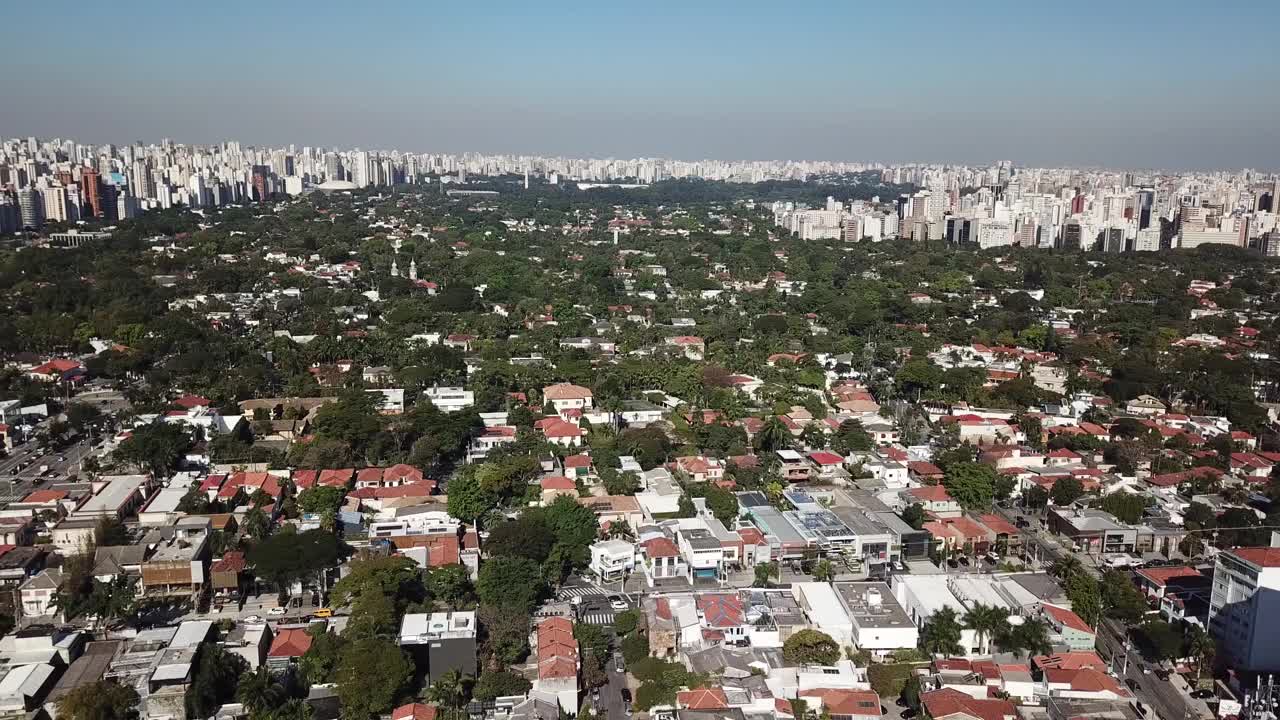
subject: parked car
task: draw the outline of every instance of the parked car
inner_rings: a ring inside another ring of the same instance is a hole
[[[248,625],[253,625],[262,624],[264,620],[261,616],[257,615],[250,615],[242,619],[242,623]]]
[[[333,616],[333,612],[332,608],[322,607],[321,608],[317,608],[313,614],[313,617],[318,618],[329,618]]]
[[[284,606],[276,606],[269,609],[267,614],[271,617],[277,617],[286,615],[288,609]]]

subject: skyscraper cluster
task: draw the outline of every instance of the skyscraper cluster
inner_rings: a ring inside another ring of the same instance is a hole
[[[773,205],[775,224],[805,239],[879,240],[890,237],[975,244],[983,248],[1006,246],[1096,250],[1114,252],[1191,248],[1210,243],[1258,248],[1268,255],[1280,256],[1280,232],[1276,221],[1280,191],[1280,177],[1250,170],[1233,173],[1167,173],[1151,174],[1063,169],[1015,169],[1012,163],[1001,162],[985,168],[916,165],[887,168],[880,173],[886,182],[918,185],[920,190],[883,203],[856,202],[846,205],[829,200],[825,208],[813,209],[780,202]]]
[[[982,167],[918,164],[891,165],[824,161],[749,161],[540,157],[525,155],[446,154],[305,147],[261,148],[230,141],[215,145],[186,145],[163,139],[159,144],[87,145],[68,140],[30,137],[0,141],[0,234],[93,218],[109,223],[132,217],[144,210],[180,205],[207,208],[300,194],[310,187],[351,188],[384,187],[439,176],[466,183],[466,176],[533,176],[553,181],[650,183],[678,177],[757,183],[768,180],[806,180],[854,172],[877,171],[886,183],[915,185],[920,191],[883,202],[842,204],[831,200],[821,210],[776,203],[774,210],[776,224],[804,238],[945,240],[991,247],[1010,245],[1096,249],[1116,252],[1221,243],[1257,247],[1280,256],[1276,224],[1280,183],[1276,175],[1252,171],[1205,173],[1140,173],[1099,170],[1017,168],[1008,160]]]

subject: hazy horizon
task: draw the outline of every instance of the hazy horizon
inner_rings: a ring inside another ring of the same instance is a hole
[[[285,145],[578,157],[801,160],[980,165],[1007,158],[1022,166],[1181,170],[1280,169],[1280,94],[1269,80],[1276,56],[1271,31],[1280,24],[1280,3],[1084,2],[1064,7],[993,1],[964,5],[927,1],[903,7],[813,3],[652,3],[641,8],[567,2],[470,7],[388,3],[365,7],[293,2],[192,6],[139,2],[117,7],[56,2],[10,7],[11,34],[0,112],[0,136],[60,136],[93,143],[157,142],[164,136],[195,145],[234,140],[261,146]]]

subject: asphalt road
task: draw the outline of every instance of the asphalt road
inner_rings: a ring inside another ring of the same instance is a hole
[[[1132,679],[1136,684],[1136,695],[1148,709],[1148,719],[1153,709],[1162,720],[1182,720],[1186,717],[1194,718],[1200,715],[1197,709],[1171,682],[1160,680],[1154,670],[1149,674],[1143,672],[1143,667],[1148,665],[1135,648],[1126,648],[1120,634],[1123,628],[1116,628],[1111,621],[1105,621],[1097,640],[1099,646],[1106,648],[1114,673],[1124,682]]]
[[[62,482],[71,474],[79,473],[79,462],[91,453],[93,440],[86,438],[59,451],[48,449],[42,453],[38,452],[35,441],[27,441],[10,452],[9,456],[0,461],[0,502],[13,502],[21,499],[35,489],[51,482]],[[39,470],[45,464],[50,471],[41,476]]]
[[[1125,630],[1121,627],[1115,627],[1111,621],[1104,621],[1099,629],[1096,644],[1111,660],[1113,670],[1122,682],[1132,678],[1137,684],[1136,696],[1148,709],[1148,718],[1154,720],[1150,715],[1153,709],[1162,720],[1182,720],[1186,717],[1198,717],[1198,711],[1170,682],[1161,680],[1154,674],[1144,674],[1142,668],[1147,664],[1136,649],[1125,647]],[[1044,531],[1037,529],[1039,524],[1032,520],[1034,526],[1020,529],[1025,546],[1035,545],[1037,549],[1034,554],[1041,559],[1042,566],[1046,568],[1059,558],[1070,552],[1049,538]],[[1011,522],[1022,513],[998,508],[997,512]],[[1093,575],[1100,577],[1100,572],[1092,563],[1082,557],[1082,566]],[[1025,515],[1030,520],[1035,516]],[[1125,661],[1126,655],[1128,659],[1127,668]]]

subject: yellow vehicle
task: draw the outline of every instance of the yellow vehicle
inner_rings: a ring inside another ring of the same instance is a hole
[[[332,608],[323,607],[315,610],[312,617],[321,618],[329,618],[333,616],[333,612]]]

